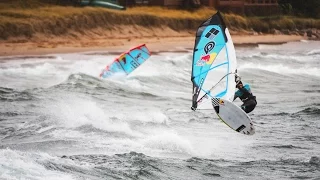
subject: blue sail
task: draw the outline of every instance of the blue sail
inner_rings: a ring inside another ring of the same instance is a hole
[[[234,74],[236,70],[236,56],[232,40],[229,32],[219,12],[218,12],[201,24],[198,29],[196,35],[193,57],[191,79],[193,86],[192,108],[197,109],[199,103],[201,103],[204,99],[213,97],[224,98],[229,100],[233,99],[235,89]]]
[[[143,63],[151,56],[151,54],[149,50],[146,46],[147,45],[143,44],[131,49],[127,52],[123,53],[118,57],[100,73],[100,77],[106,78],[111,76],[117,73],[123,73],[127,75],[128,75],[136,69]]]

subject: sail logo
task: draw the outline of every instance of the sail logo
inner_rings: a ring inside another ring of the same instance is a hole
[[[143,54],[140,53],[139,52],[135,58],[135,60],[138,60],[141,56]]]
[[[224,105],[224,101],[221,99],[220,98],[219,103],[220,105]]]
[[[211,65],[216,57],[217,55],[217,53],[211,53],[213,54],[208,54],[201,56],[200,60],[197,61],[196,65],[199,66],[203,66],[207,64],[207,65]]]
[[[120,56],[118,61],[120,62],[121,60],[125,65],[126,63],[126,55],[125,54],[121,56]]]
[[[126,63],[126,57],[125,56],[120,60],[124,62],[125,65]]]
[[[204,48],[205,53],[207,54],[215,47],[215,43],[212,41],[208,43],[207,43]]]
[[[138,53],[137,56],[134,57],[131,62],[130,62],[132,70],[133,69],[135,69],[141,64],[138,62],[139,58],[142,58],[142,54],[140,53]]]
[[[130,62],[131,66],[132,69],[136,69],[139,65],[139,63],[138,62],[133,60],[133,61]]]
[[[219,32],[217,29],[213,28],[204,36],[207,38],[211,40],[213,40],[215,37]]]

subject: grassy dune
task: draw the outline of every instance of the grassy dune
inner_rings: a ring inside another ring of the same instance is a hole
[[[176,12],[172,10],[168,10],[164,14],[160,14],[160,13],[166,11],[159,8],[155,8],[157,12],[150,8],[147,10],[151,11],[146,13],[144,8],[141,12],[139,9],[130,9],[126,11],[119,11],[100,8],[84,7],[86,8],[64,7],[53,6],[51,7],[43,7],[32,9],[2,9],[0,12],[0,38],[5,39],[16,36],[22,36],[31,37],[36,33],[41,33],[51,35],[61,35],[66,34],[70,31],[76,31],[81,33],[83,31],[99,27],[107,29],[111,29],[120,25],[135,25],[147,27],[169,27],[174,30],[195,29],[205,16],[201,13],[199,14],[187,12],[182,12],[186,15],[181,16]],[[160,15],[156,13],[159,12]]]
[[[155,28],[169,28],[177,32],[188,31],[194,33],[201,22],[217,11],[211,9],[203,8],[195,11],[173,10],[160,7],[143,7],[129,8],[125,11],[110,10],[106,8],[58,6],[52,4],[42,3],[38,0],[29,0],[28,2],[21,0],[8,0],[8,2],[0,3],[0,39],[7,40],[5,39],[20,37],[29,39],[39,34],[47,36],[54,36],[69,35],[73,36],[86,35],[88,30],[99,29],[107,32],[109,30],[116,30],[124,26],[145,27],[151,30]],[[276,17],[253,17],[249,18],[231,14],[224,14],[225,20],[227,25],[231,30],[239,32],[258,31],[256,32],[270,33],[273,29],[284,30],[284,29],[293,30],[311,28],[316,28],[320,29],[320,20],[278,16]],[[139,27],[132,30],[138,31]]]

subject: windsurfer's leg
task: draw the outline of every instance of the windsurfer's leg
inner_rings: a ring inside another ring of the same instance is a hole
[[[253,111],[256,106],[257,103],[256,102],[254,99],[251,99],[247,101],[242,105],[241,104],[241,108],[247,113],[251,112],[252,111]]]
[[[241,109],[245,111],[246,107],[243,103],[241,106]]]

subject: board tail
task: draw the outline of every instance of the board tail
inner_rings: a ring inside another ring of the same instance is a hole
[[[255,129],[250,117],[239,107],[232,102],[228,100],[226,100],[219,98],[212,98],[211,100],[213,108],[215,112],[222,122],[223,122],[229,127],[235,131],[246,135],[251,135],[255,134]]]

